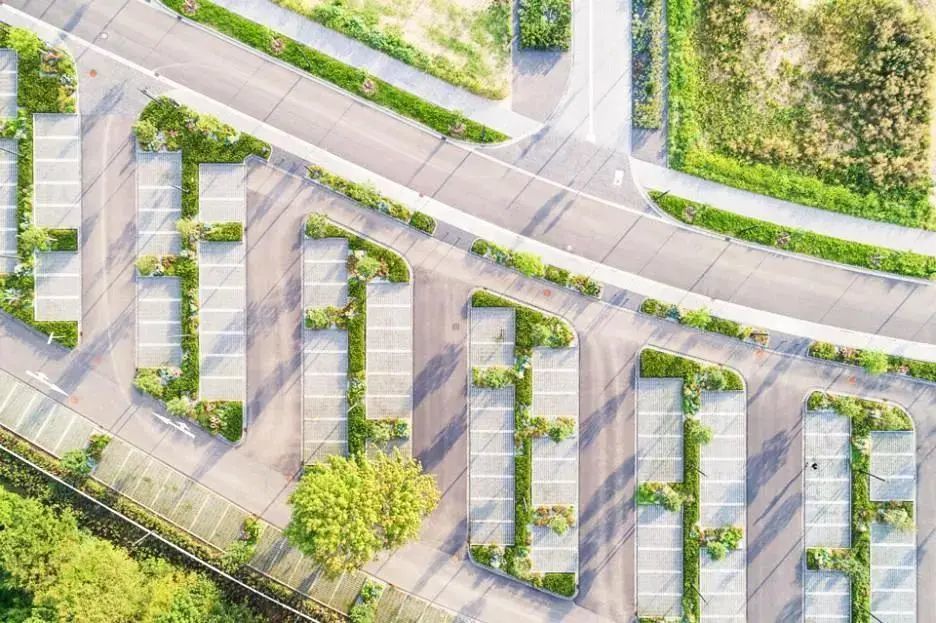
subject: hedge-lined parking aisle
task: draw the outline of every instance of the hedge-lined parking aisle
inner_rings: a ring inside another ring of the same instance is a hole
[[[902,554],[888,564],[884,550],[899,547],[904,549],[915,533],[915,443],[912,420],[902,408],[888,403],[851,396],[814,392],[807,399],[804,425],[809,443],[805,446],[806,481],[827,485],[818,491],[838,491],[837,497],[817,499],[812,517],[828,516],[830,508],[843,519],[824,527],[808,517],[805,558],[806,572],[814,577],[840,578],[836,603],[840,613],[856,623],[870,623],[875,615],[893,614],[896,607],[913,615],[915,599],[915,556]],[[832,603],[824,595],[831,591],[818,584],[813,603],[807,590],[806,610],[825,614]],[[874,573],[875,567],[892,567],[888,573]]]
[[[165,365],[138,367],[134,384],[140,390],[166,403],[167,410],[173,415],[192,419],[211,432],[236,443],[244,430],[244,314],[229,311],[243,306],[243,163],[248,156],[269,157],[269,145],[164,97],[149,102],[134,127],[139,149],[142,154],[142,164],[158,158],[164,163],[150,172],[149,186],[140,190],[141,246],[136,264],[140,283],[153,278],[173,277],[179,280],[179,325],[169,324],[163,329],[171,344],[180,343],[181,357],[177,368],[169,358]],[[207,282],[200,278],[203,248],[215,258],[205,266]],[[162,301],[161,311],[175,315],[175,301]],[[145,323],[161,319],[139,317],[138,336]],[[205,388],[200,377],[205,370],[211,387]],[[199,344],[203,339],[211,340],[203,354]],[[172,163],[181,157],[181,171]],[[204,172],[206,189],[200,188]],[[140,312],[148,309],[139,300]],[[202,318],[207,311],[213,318]],[[206,210],[203,219],[199,208]]]
[[[36,115],[40,115],[39,131],[58,119],[44,115],[62,115],[77,121],[77,76],[74,62],[66,50],[51,46],[27,30],[0,23],[0,68],[8,95],[1,106],[6,116],[0,128],[0,182],[4,191],[0,201],[0,233],[2,237],[0,264],[0,309],[53,338],[58,344],[73,349],[79,342],[80,294],[80,261],[75,262],[80,241],[76,228],[80,222],[80,180],[74,180],[75,166],[69,166],[68,186],[38,188],[43,182],[58,181],[45,178],[53,172],[34,160]],[[55,196],[70,206],[68,219],[52,219],[49,210],[39,210],[50,205]],[[44,158],[58,158],[60,151],[42,140]],[[74,163],[80,156],[80,150],[69,144],[69,162]],[[70,134],[76,139],[78,133],[72,121]],[[57,222],[55,229],[43,223]],[[78,191],[67,191],[77,183]],[[69,304],[63,307],[60,303],[67,300]]]
[[[472,297],[470,311],[469,454],[469,545],[472,559],[542,590],[568,597],[574,596],[578,588],[578,352],[573,331],[564,320],[486,291],[476,291]]]
[[[733,586],[744,585],[744,472],[739,480],[736,466],[729,475],[715,465],[720,462],[743,463],[745,402],[743,379],[733,370],[657,350],[647,348],[640,353],[637,405],[637,611],[642,620],[652,620],[656,617],[681,616],[688,620],[700,620],[704,612],[715,616],[744,617],[744,592],[728,596],[719,586],[724,581]]]

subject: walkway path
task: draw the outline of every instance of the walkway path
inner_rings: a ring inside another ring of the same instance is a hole
[[[794,227],[838,238],[899,250],[913,251],[928,255],[936,255],[936,232],[910,228],[883,222],[864,219],[844,214],[798,204],[732,187],[644,161],[632,159],[632,171],[639,184],[648,190],[670,191],[673,195],[708,204],[723,210],[789,227]]]
[[[510,100],[496,101],[476,95],[397,60],[366,45],[280,6],[269,0],[213,0],[214,3],[303,43],[347,64],[364,70],[385,81],[442,107],[460,111],[473,120],[480,122],[515,138],[527,135],[539,129],[541,123],[510,110]]]

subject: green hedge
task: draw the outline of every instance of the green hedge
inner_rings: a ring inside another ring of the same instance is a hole
[[[570,0],[520,0],[517,11],[519,22],[520,44],[524,48],[569,50],[572,34],[571,29],[572,8]]]
[[[886,355],[888,373],[908,376],[931,382],[936,382],[936,363],[906,358],[895,355]],[[865,367],[862,356],[866,351],[840,346],[825,342],[812,342],[809,347],[809,355],[816,358]]]
[[[664,72],[663,10],[663,0],[632,0],[632,41],[633,127],[658,130],[662,125]]]
[[[684,325],[692,326],[701,330],[718,333],[744,341],[751,340],[759,344],[766,346],[769,340],[769,336],[766,331],[742,325],[733,321],[709,315],[706,310],[684,310],[673,304],[665,303],[656,299],[648,298],[641,303],[639,311],[659,318],[674,320]],[[696,322],[696,318],[705,322]]]
[[[37,113],[75,113],[77,103],[74,95],[78,82],[74,61],[64,48],[53,48],[30,31],[0,23],[0,47],[15,49],[18,57],[18,116],[0,125],[0,137],[17,139],[17,221],[21,233],[34,222],[33,213],[33,133],[32,114]],[[79,340],[78,323],[71,321],[37,321],[34,312],[34,249],[18,238],[18,253],[21,270],[0,276],[0,309],[44,334],[53,336],[54,341],[68,349],[76,348]],[[56,239],[51,250],[77,250],[77,230],[50,230]],[[54,49],[61,54],[60,59],[54,68],[42,62],[42,55]]]
[[[604,287],[598,282],[583,274],[572,274],[568,270],[552,265],[544,264],[541,257],[531,252],[524,252],[509,250],[499,245],[479,238],[474,241],[471,247],[471,252],[499,264],[513,269],[529,277],[545,279],[561,287],[575,290],[584,295],[600,299]]]
[[[441,55],[430,55],[406,41],[400,33],[390,29],[382,29],[374,25],[356,9],[339,0],[321,3],[309,8],[305,2],[285,2],[281,0],[275,1],[353,39],[357,39],[368,46],[440,79],[461,87],[484,97],[500,99],[509,95],[505,88],[494,88],[489,82],[453,65],[450,61]],[[494,13],[493,19],[502,21],[505,39],[509,37],[511,3],[507,2],[491,2],[488,10]]]
[[[844,240],[793,228],[787,228],[771,223],[731,213],[706,204],[699,203],[664,193],[650,192],[651,196],[665,212],[683,222],[708,230],[740,239],[792,252],[805,254],[831,261],[865,268],[925,279],[936,279],[936,256],[930,256],[904,251],[898,251],[866,244]]]
[[[931,208],[926,191],[912,190],[885,195],[873,192],[865,193],[784,167],[750,162],[706,150],[699,142],[704,135],[699,121],[700,95],[704,89],[698,45],[700,37],[695,33],[700,23],[700,0],[667,0],[668,56],[668,130],[667,149],[670,167],[731,186],[797,203],[865,218],[892,222],[914,227],[927,227]]]
[[[744,391],[744,384],[740,375],[736,372],[725,367],[712,364],[707,364],[681,356],[653,349],[649,347],[640,353],[640,376],[646,378],[681,378],[685,379],[706,370],[718,369],[724,373],[726,385],[723,389],[729,391]]]
[[[165,5],[192,20],[205,25],[265,54],[275,56],[280,60],[368,100],[430,127],[440,133],[474,142],[489,143],[506,141],[509,137],[497,131],[465,118],[461,113],[437,106],[311,48],[253,22],[206,0],[198,0],[196,10],[190,13],[183,10],[186,0],[161,0]],[[273,44],[274,40],[282,41],[282,49],[276,49]]]
[[[575,595],[577,574],[536,574],[531,571],[528,549],[532,541],[530,526],[533,521],[532,492],[532,438],[528,435],[515,435],[515,534],[514,545],[506,546],[503,551],[504,563],[498,569],[532,586],[567,596]],[[520,303],[480,289],[472,294],[471,305],[476,308],[491,307],[512,308],[515,312],[515,354],[518,360],[529,360],[535,347],[561,348],[570,346],[575,337],[571,327],[561,318],[540,312]],[[533,401],[533,367],[527,365],[514,381],[515,411],[515,430],[520,431],[528,429]],[[493,550],[487,546],[471,546],[472,557],[478,563],[490,566]]]
[[[309,177],[313,180],[326,187],[353,200],[363,207],[369,208],[380,212],[420,230],[429,235],[433,234],[436,228],[436,222],[432,217],[421,212],[414,212],[405,205],[382,194],[373,186],[357,183],[332,173],[317,165],[307,166]]]
[[[238,401],[197,402],[199,383],[198,295],[199,281],[197,257],[197,240],[242,240],[244,227],[241,223],[196,224],[192,236],[182,236],[182,246],[186,257],[157,258],[162,274],[180,278],[183,358],[178,376],[168,369],[138,369],[134,386],[158,399],[167,401],[184,397],[192,402],[189,417],[214,434],[219,434],[234,443],[241,438],[243,430],[243,405]],[[242,133],[210,116],[200,114],[163,96],[150,102],[143,110],[134,128],[141,149],[153,151],[166,150],[173,151],[182,150],[182,219],[197,223],[199,187],[199,164],[204,163],[240,163],[250,156],[267,158],[272,150],[268,144],[250,135]]]

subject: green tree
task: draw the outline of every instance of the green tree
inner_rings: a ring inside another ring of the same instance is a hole
[[[511,266],[527,276],[534,277],[541,277],[545,275],[545,267],[540,257],[534,253],[530,252],[518,252],[511,253],[510,262]]]
[[[888,356],[884,353],[871,350],[862,350],[858,357],[859,364],[871,375],[879,375],[888,371],[889,361]]]
[[[374,458],[330,456],[328,461],[311,466],[290,498],[294,513],[285,534],[295,546],[322,566],[326,573],[333,576],[360,568],[381,550],[399,547],[418,535],[422,519],[436,507],[439,497],[434,477],[423,473],[419,462],[396,451],[392,454],[378,453]]]
[[[66,452],[62,457],[60,461],[62,469],[67,473],[70,478],[76,481],[83,481],[91,474],[92,468],[87,451],[83,449],[77,449]]]
[[[51,247],[53,239],[48,230],[32,225],[19,234],[20,241],[23,246],[28,252],[35,251],[48,251]]]

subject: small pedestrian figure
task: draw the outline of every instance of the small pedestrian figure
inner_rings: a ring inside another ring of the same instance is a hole
[[[814,470],[818,470],[818,464],[817,462],[813,462],[810,467]]]

